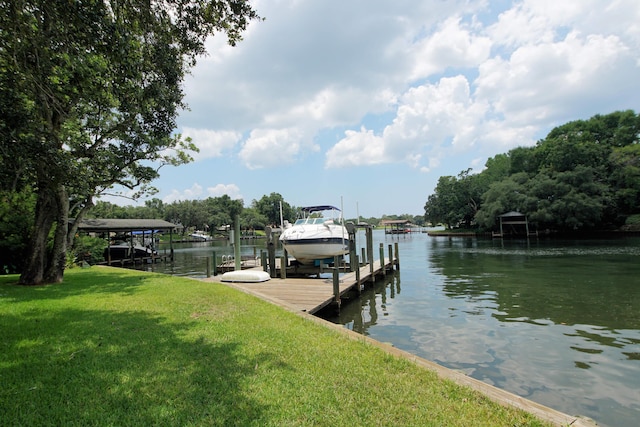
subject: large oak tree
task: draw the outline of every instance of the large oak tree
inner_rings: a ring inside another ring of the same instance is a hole
[[[194,146],[174,133],[177,114],[184,107],[182,86],[185,75],[205,51],[205,39],[216,33],[224,33],[232,46],[237,42],[250,21],[258,17],[254,9],[244,0],[0,0],[0,170],[0,184],[3,190],[16,191],[29,187],[37,194],[34,224],[28,256],[20,280],[24,284],[56,283],[63,280],[66,251],[76,231],[68,219],[80,219],[91,205],[94,197],[115,185],[146,192],[163,164],[179,164],[191,161],[188,153]]]

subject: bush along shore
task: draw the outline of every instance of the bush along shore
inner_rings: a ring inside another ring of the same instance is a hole
[[[33,287],[16,286],[18,276],[0,276],[0,417],[5,425],[124,425],[295,426],[324,425],[503,426],[548,425],[529,413],[495,403],[482,394],[448,380],[405,359],[393,356],[364,340],[351,340],[345,334],[223,285],[184,278],[105,267],[67,270],[63,284]]]

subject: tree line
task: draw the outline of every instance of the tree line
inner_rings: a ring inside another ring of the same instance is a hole
[[[163,219],[180,226],[183,234],[188,234],[196,230],[203,230],[214,236],[218,234],[223,237],[227,233],[216,231],[228,225],[232,226],[237,216],[242,230],[262,231],[268,226],[280,226],[281,218],[292,223],[302,215],[301,209],[285,201],[281,194],[273,192],[249,203],[245,208],[243,200],[233,199],[226,195],[198,200],[188,200],[165,203],[157,198],[145,201],[144,205],[128,205],[124,206],[104,201],[98,201],[85,213],[84,218],[122,219]],[[9,193],[0,191],[0,197],[7,201],[0,206],[0,274],[21,272],[24,267],[24,255],[28,250],[37,196],[31,191]],[[95,242],[78,235],[67,251],[67,262],[73,262],[81,252],[92,252],[96,257],[93,262],[99,261],[105,241]],[[360,221],[376,226],[383,220],[407,220],[419,226],[424,225],[424,216],[404,215],[385,215],[381,218],[349,218],[345,220],[355,222]]]
[[[213,235],[215,230],[227,225],[233,225],[237,215],[242,230],[263,230],[268,226],[279,226],[283,220],[292,223],[303,215],[301,208],[291,204],[284,200],[283,196],[275,191],[245,206],[242,200],[232,199],[227,195],[199,200],[188,200],[164,203],[160,199],[154,198],[145,202],[144,206],[123,206],[107,202],[99,201],[87,214],[88,218],[156,219],[163,219],[183,227],[183,233],[189,233],[194,230],[209,230]],[[382,220],[406,220],[418,226],[424,225],[425,221],[423,215],[397,214],[389,215],[384,214],[381,218],[372,217],[364,218],[345,218],[346,221],[357,222],[364,222],[377,227]]]
[[[449,229],[460,227],[482,231],[496,229],[499,215],[514,211],[527,215],[530,226],[536,229],[557,232],[582,232],[596,230],[635,228],[640,221],[640,116],[632,110],[614,112],[606,115],[596,115],[587,120],[572,121],[555,128],[544,138],[531,147],[518,147],[488,159],[482,172],[473,175],[470,170],[462,171],[456,176],[443,176],[439,178],[436,188],[425,204],[425,219],[434,224],[443,224]]]

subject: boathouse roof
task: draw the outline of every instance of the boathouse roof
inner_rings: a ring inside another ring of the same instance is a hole
[[[380,224],[383,225],[392,225],[396,224],[400,225],[405,224],[409,224],[410,222],[410,220],[403,219],[401,220],[384,220],[380,221]]]
[[[177,228],[182,228],[182,226],[167,221],[156,219],[83,219],[79,225],[78,230],[88,232],[103,232],[112,231],[116,232],[135,231],[145,231],[149,230],[160,231],[171,231]]]
[[[511,211],[509,212],[508,212],[499,216],[499,217],[503,218],[518,217],[525,217],[526,215],[516,211]]]

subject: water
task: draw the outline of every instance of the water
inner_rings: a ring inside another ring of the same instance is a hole
[[[640,238],[573,241],[542,240],[516,241],[467,238],[430,237],[424,234],[415,234],[406,237],[376,236],[379,241],[400,243],[401,272],[366,292],[360,300],[342,307],[340,316],[329,319],[356,331],[501,388],[569,414],[578,414],[594,418],[600,425],[619,426],[637,426],[640,415],[640,265]]]
[[[400,236],[388,236],[377,230],[374,235],[376,258],[378,245],[399,242],[401,271],[367,289],[360,298],[343,305],[340,315],[329,319],[348,328],[496,386],[566,413],[587,416],[606,426],[637,426],[640,413],[640,238],[569,241],[535,239],[518,241],[466,238],[430,237],[422,233]],[[215,250],[218,255],[233,253],[224,241],[177,246],[175,263],[157,264],[146,268],[171,274],[204,277],[206,273],[205,259]],[[264,249],[264,241],[243,242],[242,255],[251,255]],[[358,235],[359,247],[365,242],[364,236]]]

